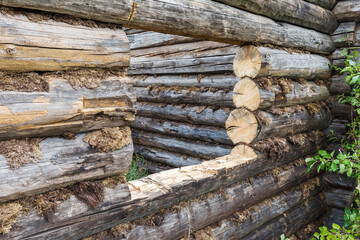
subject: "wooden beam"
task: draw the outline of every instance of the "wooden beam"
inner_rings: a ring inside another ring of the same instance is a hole
[[[356,0],[349,0],[345,1],[339,1],[333,10],[333,12],[338,22],[351,22],[356,21],[354,22],[360,21],[360,9],[359,2]]]
[[[150,0],[137,2],[130,0],[119,0],[110,4],[107,0],[97,0],[89,4],[87,0],[68,1],[62,0],[44,0],[35,2],[30,0],[1,0],[0,5],[35,9],[72,15],[77,17],[121,24],[134,28],[185,36],[240,45],[244,42],[255,42],[255,41],[288,47],[302,48],[314,52],[328,54],[334,50],[334,46],[329,36],[314,31],[284,23],[278,23],[268,18],[254,14],[216,2],[203,0],[181,0],[176,2],[168,0]]]
[[[135,110],[135,95],[130,82],[126,77],[110,77],[100,82],[100,87],[96,89],[89,89],[85,87],[81,87],[76,91],[67,80],[59,78],[52,78],[48,79],[49,87],[49,92],[18,92],[6,91],[0,92],[1,103],[0,110],[0,140],[15,138],[32,137],[53,136],[60,135],[66,132],[77,133],[100,129],[106,127],[111,127],[128,125],[134,120]]]
[[[327,9],[332,10],[333,8],[336,4],[338,0],[305,0],[305,1],[318,5]]]
[[[123,30],[119,29],[114,30],[101,28],[91,28],[83,26],[75,26],[63,23],[52,21],[44,21],[34,22],[29,20],[26,16],[20,15],[5,15],[0,13],[0,29],[1,33],[0,46],[0,69],[7,71],[25,72],[32,71],[50,71],[67,70],[77,68],[97,68],[128,67],[130,62],[130,49],[128,40]]]
[[[261,2],[254,0],[215,0],[231,6],[251,12],[257,14],[269,17],[269,18],[283,22],[286,22],[301,26],[319,31],[325,33],[332,33],[337,28],[338,24],[334,15],[330,10],[325,9],[321,7],[305,1],[291,0],[284,1],[280,0],[276,0]]]

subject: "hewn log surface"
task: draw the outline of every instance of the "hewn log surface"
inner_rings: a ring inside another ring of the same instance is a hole
[[[244,42],[260,42],[289,47],[296,47],[315,52],[329,54],[334,50],[334,46],[329,36],[311,30],[285,23],[277,23],[268,18],[254,14],[222,4],[217,2],[204,0],[183,0],[174,2],[169,0],[143,0],[135,2],[131,0],[120,0],[110,3],[105,0],[97,0],[89,4],[87,0],[68,1],[62,0],[43,0],[35,2],[31,0],[1,0],[0,4],[7,6],[29,8],[53,12],[63,13],[79,17],[120,24],[135,28],[192,37],[209,40],[237,44],[241,44]]]
[[[330,88],[330,93],[335,94],[346,94],[346,95],[350,94],[351,90],[351,88],[349,84],[345,81],[346,75],[334,75],[331,79],[331,84],[329,90]]]
[[[341,226],[344,226],[344,221],[345,209],[331,208],[329,208],[326,212],[326,214],[324,218],[325,225],[329,228],[332,228],[333,223],[335,223]]]
[[[134,143],[146,146],[160,148],[172,152],[180,153],[184,153],[191,156],[209,160],[212,159],[230,154],[232,149],[232,146],[220,144],[211,144],[208,142],[191,140],[187,139],[174,137],[170,137],[166,135],[148,132],[133,129],[132,137],[133,136]]]
[[[99,28],[91,28],[83,26],[75,26],[53,21],[47,21],[33,22],[28,20],[26,16],[18,15],[13,16],[0,14],[0,30],[1,34],[0,47],[0,69],[4,70],[21,72],[32,71],[51,71],[66,70],[74,68],[93,68],[128,67],[130,60],[130,49],[128,40],[123,30],[119,29],[115,30]]]
[[[355,190],[347,190],[334,188],[330,188],[325,191],[324,196],[325,194],[325,202],[328,206],[337,208],[344,209],[351,206],[351,205],[354,201],[356,197],[355,194]]]
[[[279,157],[276,162],[272,161],[263,156],[259,156],[254,160],[237,158],[225,157],[210,161],[205,162],[199,165],[170,170],[151,175],[143,179],[132,181],[124,185],[130,185],[131,200],[125,202],[119,199],[123,192],[123,185],[119,185],[117,189],[112,190],[106,189],[104,202],[94,209],[73,197],[59,205],[57,213],[53,217],[52,221],[48,222],[45,218],[40,216],[33,211],[29,214],[20,216],[17,222],[10,233],[6,235],[0,235],[0,239],[44,239],[48,240],[61,238],[76,239],[93,234],[123,223],[149,215],[158,211],[172,206],[183,201],[232,184],[237,183],[250,177],[275,168],[286,163],[316,152],[316,148],[309,145],[303,146],[289,144],[290,151],[284,152]],[[303,171],[298,171],[303,176],[309,176]],[[277,179],[280,181],[290,178],[286,177]],[[270,181],[274,184],[274,179]],[[100,222],[105,224],[97,224]]]
[[[337,188],[348,189],[348,190],[353,189],[356,187],[356,181],[354,178],[350,178],[345,175],[334,173],[325,173],[324,175],[324,179],[329,185]]]
[[[49,92],[0,92],[0,140],[12,138],[38,136],[50,136],[59,135],[66,132],[78,133],[109,127],[128,125],[134,120],[135,108],[135,94],[129,80],[125,77],[111,77],[101,82],[101,86],[97,89],[89,89],[82,87],[77,90],[73,89],[69,82],[63,79],[52,78],[49,82]]]
[[[232,73],[233,69],[233,62],[236,50],[238,49],[238,46],[228,44],[209,41],[197,41],[199,42],[186,43],[142,49],[134,50],[131,51],[131,57],[130,66],[128,70],[128,75],[155,74],[177,74],[200,73],[206,73],[227,72]]]
[[[337,1],[338,0],[304,0],[306,1],[320,6],[330,10],[336,5]]]
[[[74,140],[68,140],[61,138],[47,138],[40,143],[41,152],[42,156],[37,163],[29,163],[17,169],[10,169],[7,163],[7,158],[0,154],[0,203],[30,195],[69,185],[75,182],[114,175],[123,172],[127,172],[130,166],[133,152],[133,148],[130,137],[128,136],[130,144],[118,150],[107,153],[100,153],[91,148],[91,146],[83,141],[84,134],[78,134]]]
[[[360,21],[360,8],[359,1],[357,0],[350,0],[346,1],[339,1],[333,10],[333,12],[335,15],[336,19],[340,22],[359,21]]]
[[[339,102],[335,99],[332,101],[334,101],[332,107],[331,111],[334,116],[340,119],[351,120],[351,107],[349,104],[345,104],[337,103]]]
[[[263,47],[257,47],[250,45],[238,49],[234,61],[234,73],[240,78],[247,76],[251,78],[260,77],[286,77],[293,78],[316,79],[327,79],[331,77],[331,71],[329,66],[330,62],[327,58],[317,55],[310,54],[290,53],[284,50],[274,49]]]
[[[332,12],[319,6],[309,3],[305,1],[289,0],[285,1],[279,0],[273,0],[269,1],[261,2],[254,0],[215,0],[225,4],[257,14],[269,17],[272,19],[277,20],[282,22],[286,22],[301,26],[312,29],[322,32],[327,33],[332,33],[337,28],[338,24],[334,15]]]

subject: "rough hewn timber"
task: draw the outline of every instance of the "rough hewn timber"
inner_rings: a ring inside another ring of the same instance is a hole
[[[344,209],[351,206],[351,205],[354,201],[356,197],[355,192],[355,190],[347,190],[334,188],[330,188],[325,191],[324,196],[325,194],[325,202],[329,207],[333,207],[341,209]]]
[[[50,222],[33,211],[26,215],[21,215],[10,233],[6,235],[0,235],[0,239],[19,239],[21,238],[39,240],[44,239],[49,240],[62,238],[66,238],[70,240],[76,239],[96,233],[120,224],[125,223],[146,216],[184,201],[232,184],[236,183],[294,160],[308,155],[313,154],[317,151],[316,147],[309,144],[305,146],[294,145],[289,143],[290,152],[283,152],[276,162],[272,161],[261,155],[256,160],[226,157],[210,161],[205,162],[199,165],[170,170],[151,175],[141,180],[132,181],[125,185],[130,187],[131,201],[125,201],[121,200],[123,185],[119,185],[117,189],[111,190],[106,188],[105,197],[105,201],[95,209],[88,206],[74,197],[59,205],[58,211]],[[303,171],[298,171],[305,176],[309,176]],[[274,179],[270,181],[274,184]],[[282,177],[277,180],[281,181]],[[97,224],[100,222],[105,224]]]
[[[338,22],[360,21],[360,8],[359,1],[355,0],[348,0],[346,1],[339,1],[333,10],[333,12]]]
[[[215,0],[225,4],[257,14],[269,17],[272,19],[277,20],[282,22],[286,22],[301,26],[312,29],[322,32],[327,33],[332,33],[337,28],[338,24],[334,15],[332,12],[319,6],[309,3],[305,1],[291,0],[284,1],[280,0],[274,0],[262,2],[255,0]]]
[[[337,224],[341,226],[344,226],[344,221],[345,209],[332,208],[328,208],[326,212],[326,214],[324,218],[325,225],[329,228],[332,228],[333,223]]]
[[[335,5],[336,5],[337,1],[338,0],[305,0],[305,1],[318,5],[327,9],[332,10]]]
[[[178,74],[201,73],[210,73],[225,72],[232,73],[233,69],[233,62],[238,46],[228,44],[209,41],[197,41],[197,42],[177,44],[176,45],[164,46],[143,49],[133,50],[131,52],[131,57],[130,66],[128,70],[128,75],[154,74],[158,75],[163,74]]]
[[[53,136],[60,135],[66,132],[78,133],[100,129],[106,127],[111,127],[128,125],[134,120],[135,108],[135,94],[129,80],[125,77],[110,77],[101,82],[101,86],[96,89],[89,89],[82,87],[76,90],[71,86],[67,80],[55,78],[49,79],[49,92],[0,92],[1,105],[0,108],[0,140],[23,137],[28,137]]]
[[[91,28],[83,26],[75,26],[53,21],[43,21],[35,22],[28,20],[26,16],[20,15],[15,16],[0,14],[0,30],[1,34],[0,45],[0,70],[23,72],[30,71],[51,71],[66,70],[76,68],[93,68],[128,67],[130,60],[130,49],[128,40],[123,30],[119,29],[115,30],[99,28]]]
[[[79,17],[120,24],[135,28],[191,37],[240,45],[244,42],[254,42],[269,43],[282,46],[302,48],[313,52],[329,54],[334,50],[334,46],[329,36],[311,30],[285,23],[278,23],[268,18],[254,14],[222,4],[217,2],[204,0],[183,0],[174,2],[169,0],[143,0],[135,2],[131,0],[120,0],[110,3],[106,0],[96,0],[89,4],[87,0],[66,1],[64,0],[43,0],[35,2],[31,0],[1,0],[0,4],[7,6],[28,8],[67,14]]]
[[[334,98],[333,103],[331,110],[331,111],[335,118],[336,117],[340,119],[351,120],[351,106],[348,104],[344,104],[338,103],[338,100]]]
[[[230,154],[232,149],[232,146],[220,144],[210,144],[209,142],[192,140],[181,138],[174,137],[170,137],[166,135],[148,132],[138,130],[133,128],[133,137],[134,143],[145,146],[154,147],[163,149],[167,151],[178,153],[183,153],[195,157],[209,160],[213,159]]]
[[[273,49],[265,47],[257,47],[250,45],[241,48],[237,52],[234,61],[234,72],[239,78],[248,77],[252,78],[259,77],[282,77],[310,79],[327,79],[331,77],[331,71],[329,66],[330,62],[327,58],[318,55],[308,54],[290,53],[284,50]]]
[[[337,188],[339,188],[351,190],[355,188],[356,186],[356,179],[347,177],[346,175],[335,173],[330,173],[328,172],[324,174],[324,180],[331,186]]]
[[[118,174],[122,172],[127,172],[132,160],[133,148],[130,136],[127,136],[129,144],[122,148],[113,152],[103,153],[96,152],[89,144],[83,141],[85,134],[78,134],[74,140],[67,140],[63,138],[47,138],[40,143],[42,158],[36,163],[27,164],[17,169],[10,169],[7,163],[8,161],[5,156],[0,155],[0,203],[43,192],[72,184],[76,182]]]
[[[346,94],[346,95],[350,94],[351,90],[351,88],[349,84],[345,81],[346,77],[346,75],[334,75],[331,79],[331,84],[329,90],[330,88],[330,93],[335,94]]]

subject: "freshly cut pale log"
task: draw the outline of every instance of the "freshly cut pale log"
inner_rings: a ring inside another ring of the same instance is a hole
[[[324,196],[325,194],[325,202],[328,206],[337,208],[344,209],[351,206],[351,205],[354,201],[356,197],[355,192],[355,190],[346,190],[334,188],[330,188],[325,191]]]
[[[261,101],[262,96],[261,95],[260,90],[256,83],[249,78],[247,77],[246,77],[237,82],[233,90],[233,101],[236,108],[240,108],[245,107],[251,111],[254,111],[259,108]]]
[[[157,162],[168,165],[174,167],[182,167],[200,164],[203,162],[203,159],[189,156],[187,155],[176,153],[166,151],[162,149],[151,147],[139,145],[136,144],[134,147],[134,152],[139,154],[147,159],[152,161]]]
[[[315,198],[305,202],[305,203],[298,206],[286,213],[282,217],[275,219],[269,223],[257,229],[252,233],[242,238],[247,240],[266,239],[279,239],[282,234],[288,236],[297,232],[302,226],[310,223],[314,220],[321,216],[325,209],[324,206],[319,198]]]
[[[198,140],[216,144],[217,143],[229,145],[233,145],[232,141],[228,138],[226,130],[222,128],[210,126],[205,126],[188,124],[180,122],[161,119],[155,118],[150,118],[138,116],[132,125],[133,128],[140,129],[146,131],[154,132],[159,133],[170,136],[181,137],[189,139]]]
[[[332,10],[335,5],[336,5],[337,1],[338,0],[305,0],[305,1],[318,5],[327,9]]]
[[[333,12],[338,22],[353,22],[360,21],[360,8],[359,1],[357,0],[349,0],[345,1],[339,1],[333,10]]]
[[[355,188],[356,186],[356,179],[347,177],[348,176],[340,174],[334,173],[330,173],[328,172],[324,174],[324,180],[331,186],[336,188],[349,189],[347,190],[351,189],[351,190]]]
[[[256,0],[215,0],[225,4],[257,14],[269,17],[272,19],[277,20],[282,22],[286,22],[301,26],[323,32],[328,34],[334,32],[338,25],[337,21],[334,15],[331,11],[305,1],[291,0],[284,1],[282,0],[276,0],[260,2]]]
[[[137,115],[139,116],[152,117],[156,116],[159,118],[177,121],[189,123],[194,124],[207,125],[211,126],[224,127],[227,119],[229,115],[230,111],[229,109],[214,108],[203,106],[187,106],[164,104],[159,103],[141,102],[137,102]]]
[[[320,179],[316,178],[303,183],[300,188],[293,188],[279,195],[266,200],[242,212],[238,212],[233,215],[232,220],[225,219],[214,224],[206,229],[214,239],[239,239],[254,231],[258,228],[275,218],[281,215],[300,204],[306,199],[319,193],[323,189],[324,185],[320,183]],[[256,196],[256,202],[259,198],[263,199],[262,196]],[[239,222],[234,221],[235,217],[239,217]],[[272,186],[273,182],[268,185],[262,185],[265,186]],[[317,180],[319,184],[315,184]],[[196,237],[197,233],[194,234]]]
[[[85,134],[78,134],[74,140],[67,140],[63,138],[47,138],[40,143],[41,153],[42,156],[37,163],[31,163],[24,165],[17,169],[12,169],[8,166],[6,157],[0,154],[0,203],[51,190],[57,188],[67,186],[76,182],[97,178],[101,178],[125,172],[130,168],[133,152],[133,147],[130,135],[128,140],[129,144],[122,148],[113,152],[103,153],[96,152],[89,144],[83,141]]]
[[[196,75],[192,74],[193,75],[171,75],[149,76],[131,76],[129,77],[135,87],[161,86],[165,86],[172,87],[176,86],[183,87],[203,87],[225,89],[232,89],[239,80],[240,79],[232,75],[221,74],[211,75],[200,75],[202,74]]]
[[[219,157],[227,155],[231,153],[232,147],[227,145],[217,144],[211,144],[207,142],[202,141],[198,141],[180,138],[172,137],[160,134],[141,131],[134,129],[132,134],[133,138],[135,144],[146,146],[160,148],[171,152],[188,154],[187,155],[204,159],[209,160]]]
[[[230,154],[231,156],[236,157],[256,158],[257,156],[256,152],[250,147],[246,145],[240,144],[236,146],[232,149],[232,150]]]
[[[187,200],[229,185],[233,184],[297,159],[316,153],[316,146],[311,145],[309,140],[308,144],[302,145],[294,145],[289,143],[289,152],[283,152],[275,162],[268,159],[262,155],[255,159],[241,159],[228,156],[205,162],[199,165],[170,170],[151,175],[141,180],[132,181],[128,184],[120,185],[114,190],[106,189],[104,202],[94,209],[73,197],[58,206],[58,211],[53,217],[51,222],[40,216],[33,210],[27,215],[20,216],[8,235],[0,235],[0,239],[44,239],[49,240],[66,238],[70,240],[77,239],[96,233],[120,224],[125,223],[149,215]],[[124,185],[130,187],[131,200],[126,202],[121,200]],[[272,179],[268,187],[279,181],[294,179],[288,177]],[[303,170],[297,172],[304,176],[309,176]],[[262,186],[261,194],[267,193]],[[245,195],[243,190],[237,196]],[[322,142],[319,147],[323,147],[325,142]],[[248,186],[253,187],[247,180]]]
[[[193,42],[200,41],[200,40],[188,37],[181,36],[168,34],[164,34],[155,32],[147,31],[142,31],[138,33],[133,33],[126,31],[130,44],[130,49],[133,50],[147,48],[151,48],[163,46],[176,44]]]
[[[295,186],[305,180],[304,174],[299,173],[299,167],[295,167],[273,176],[270,174],[260,177],[256,177],[253,181],[253,185],[248,182],[242,182],[231,187],[223,190],[223,192],[213,192],[208,196],[203,196],[201,200],[192,201],[184,206],[176,207],[181,209],[163,214],[157,212],[154,216],[162,216],[162,221],[156,226],[149,226],[139,223],[134,223],[132,230],[123,230],[121,239],[139,239],[145,236],[150,236],[154,239],[178,239],[188,234],[191,225],[191,232],[196,231],[227,216],[240,209],[244,209],[265,199],[279,193],[285,189]],[[277,205],[270,206],[263,203],[259,206],[259,211],[264,211],[273,218],[290,208],[290,207],[301,203],[303,195],[300,189],[293,189],[288,192],[279,196],[271,202]],[[111,240],[111,234],[101,233],[92,237],[98,240]],[[314,195],[320,191],[323,187],[312,184],[314,189],[309,192],[309,195]],[[216,234],[212,239],[236,239],[234,238],[219,238]],[[291,172],[295,176],[292,178],[282,176],[290,176]],[[268,187],[266,194],[264,191],[264,186]],[[278,183],[277,178],[282,179]],[[290,196],[291,192],[295,196]],[[307,183],[302,184],[304,187]],[[120,230],[122,225],[119,225]]]
[[[255,140],[263,140],[272,137],[276,137],[278,136],[283,137],[300,133],[315,130],[322,130],[328,127],[331,121],[331,114],[327,110],[323,109],[311,115],[309,113],[306,109],[302,109],[297,112],[291,113],[284,112],[280,115],[276,115],[266,112],[262,111],[258,111],[257,114],[260,120],[259,125],[259,130]],[[238,138],[242,139],[242,133],[239,132],[237,135]]]
[[[227,72],[232,73],[233,69],[233,62],[236,50],[238,49],[238,46],[222,43],[207,41],[197,41],[199,42],[186,43],[173,45],[134,50],[131,51],[131,57],[130,66],[128,70],[128,75],[155,74],[178,74],[201,73],[206,73]]]
[[[257,47],[250,45],[239,48],[234,59],[234,72],[239,78],[248,77],[252,78],[259,77],[286,77],[293,78],[316,79],[327,79],[331,77],[331,70],[329,66],[330,62],[327,58],[318,55],[293,53],[286,52],[285,50],[273,49],[265,47]]]
[[[77,90],[73,89],[68,81],[63,79],[53,78],[49,79],[49,92],[0,92],[1,105],[0,108],[0,140],[23,137],[60,135],[66,132],[78,133],[109,127],[129,125],[134,119],[136,101],[135,94],[129,80],[125,77],[110,77],[101,82],[101,86],[97,89],[89,89],[82,87]]]
[[[88,0],[75,0],[77,1],[59,0],[35,1],[29,0],[0,0],[0,5],[36,9],[46,11],[69,14],[73,16],[120,24],[135,28],[192,37],[209,40],[237,44],[241,44],[244,42],[256,42],[268,43],[288,47],[295,47],[319,53],[329,54],[334,50],[334,46],[329,36],[319,33],[315,31],[285,23],[277,23],[268,18],[254,14],[222,4],[217,2],[205,0],[181,0],[176,2],[168,0],[143,0],[139,2],[135,2],[130,0],[120,0],[110,3],[106,0],[94,0],[92,4],[88,4]]]
[[[225,124],[225,126],[228,135],[234,144],[244,143],[247,144],[251,143],[255,138],[257,134],[258,122],[254,114],[247,110],[243,108],[241,109],[237,109],[231,112]]]
[[[51,71],[66,70],[76,68],[93,68],[128,67],[130,62],[130,49],[128,40],[123,30],[119,29],[115,30],[99,28],[91,28],[83,26],[75,26],[53,21],[47,21],[33,22],[28,20],[26,16],[20,15],[15,16],[0,14],[0,30],[1,34],[0,47],[0,70],[23,72],[30,71]]]
[[[349,84],[345,81],[346,75],[335,75],[331,78],[330,93],[335,94],[350,94],[351,90],[351,88]]]

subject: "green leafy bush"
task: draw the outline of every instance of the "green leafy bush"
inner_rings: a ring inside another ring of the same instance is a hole
[[[127,172],[126,176],[126,180],[129,181],[130,181],[143,178],[147,176],[148,175],[147,170],[147,164],[144,158],[144,157],[141,156],[137,154],[134,154],[133,158],[129,172]]]

